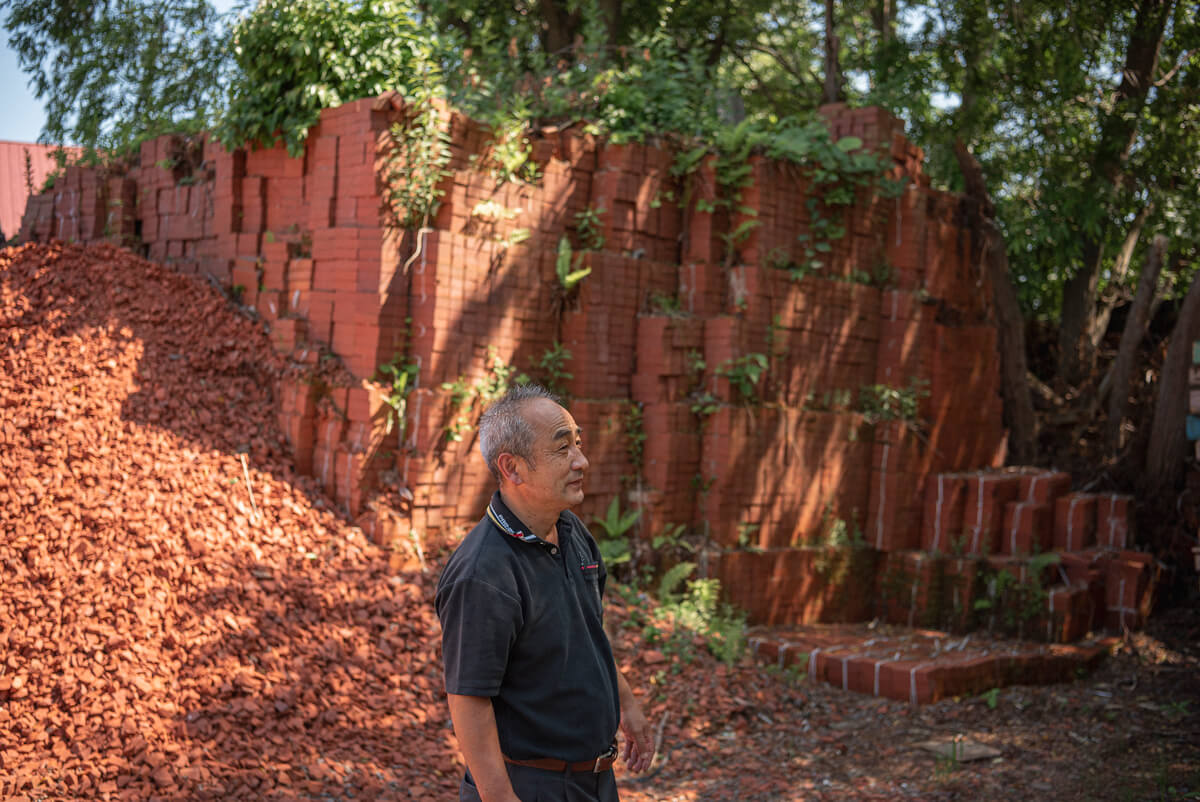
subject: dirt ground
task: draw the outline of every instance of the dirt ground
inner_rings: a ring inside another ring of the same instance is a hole
[[[309,478],[296,474],[275,419],[271,380],[283,370],[260,327],[236,312],[210,287],[111,248],[39,247],[0,251],[0,800],[453,800],[461,766],[442,695],[437,623],[430,603],[442,551],[433,550],[426,570],[392,571],[390,557],[337,514]],[[616,651],[661,738],[660,759],[645,777],[620,777],[623,800],[980,799],[1200,799],[1200,616],[1195,603],[1161,613],[1091,675],[1065,686],[1003,688],[994,694],[918,707],[849,693],[749,661],[726,668],[699,645],[668,655],[647,648],[636,627],[621,627],[631,612],[614,592],[610,606]],[[934,757],[916,744],[958,736],[997,749],[1000,756],[971,762]]]
[[[728,674],[709,665],[690,666],[665,686],[667,700],[650,705],[655,722],[668,714],[663,761],[646,780],[624,779],[623,800],[836,800],[840,799],[1013,800],[1042,799],[1101,800],[1200,799],[1200,613],[1194,605],[1167,611],[1153,618],[1147,632],[1135,633],[1093,673],[1067,685],[1010,687],[986,696],[945,701],[921,707],[863,696],[821,683],[791,680],[759,667],[743,666]],[[941,758],[917,746],[923,742],[959,737],[995,748],[1000,756],[970,762]],[[635,644],[622,644],[625,655],[637,650]]]

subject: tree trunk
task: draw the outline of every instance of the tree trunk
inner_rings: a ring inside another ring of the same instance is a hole
[[[718,19],[718,30],[707,48],[708,52],[704,61],[707,73],[715,70],[720,61],[727,43],[728,34],[731,15],[738,13],[732,8],[732,0],[726,2],[721,14]]]
[[[823,103],[837,103],[845,100],[843,85],[838,54],[839,45],[835,30],[834,0],[825,0],[825,30],[824,45],[825,49]]]
[[[600,0],[598,7],[606,29],[607,43],[611,48],[621,44],[622,14],[622,0]]]
[[[1184,300],[1180,314],[1171,336],[1159,383],[1144,472],[1144,491],[1152,495],[1165,492],[1176,486],[1181,476],[1187,451],[1186,424],[1188,401],[1188,367],[1191,362],[1192,343],[1200,333],[1200,281],[1193,281]]]
[[[895,28],[896,4],[895,0],[876,0],[871,9],[872,22],[875,29],[879,34],[881,46],[887,44],[895,37]]]
[[[1135,21],[1130,33],[1121,83],[1114,94],[1111,108],[1101,121],[1099,137],[1091,161],[1090,179],[1085,196],[1105,204],[1122,182],[1126,161],[1135,139],[1159,57],[1164,31],[1174,5],[1174,0],[1141,0],[1137,7]],[[1077,384],[1093,363],[1094,350],[1088,337],[1096,311],[1096,287],[1104,255],[1104,245],[1113,224],[1109,215],[1103,214],[1097,233],[1082,232],[1082,262],[1063,288],[1062,317],[1059,340],[1058,376],[1070,384]]]
[[[1090,337],[1092,347],[1098,349],[1106,335],[1114,308],[1124,295],[1120,288],[1125,283],[1136,247],[1147,220],[1153,210],[1153,203],[1147,203],[1139,212],[1126,236],[1121,249],[1116,258],[1108,285],[1116,285],[1117,289],[1109,293],[1093,322]]]
[[[1001,359],[1001,376],[1005,418],[1009,431],[1010,461],[1019,464],[1030,464],[1037,456],[1037,421],[1034,413],[1028,378],[1024,322],[1015,288],[1012,281],[1004,239],[991,217],[994,207],[987,191],[980,165],[960,139],[955,142],[955,153],[963,174],[968,196],[975,204],[973,220],[979,243],[974,250],[992,285],[996,311]]]
[[[543,39],[543,48],[547,55],[566,57],[574,56],[571,52],[580,21],[580,14],[570,12],[568,5],[557,0],[540,0],[536,6],[542,21]]]
[[[1145,337],[1149,310],[1156,293],[1167,242],[1166,236],[1158,235],[1153,239],[1139,282],[1130,313],[1126,321],[1118,349],[1118,354],[1110,374],[1112,378],[1109,392],[1108,415],[1105,434],[1106,452],[1114,457],[1122,448],[1121,428],[1128,400],[1130,382],[1138,349]]]
[[[1084,332],[1090,329],[1095,307],[1098,272],[1089,270],[1086,265],[1099,264],[1102,254],[1102,248],[1093,255],[1085,254],[1082,265],[1064,284],[1062,292],[1062,305],[1058,344],[1059,351],[1058,358],[1057,375],[1066,385],[1076,385],[1082,380],[1085,364],[1090,364],[1091,348],[1084,352]]]

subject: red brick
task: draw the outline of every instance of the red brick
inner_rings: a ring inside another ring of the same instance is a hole
[[[1052,509],[1050,505],[1031,502],[1010,502],[1006,507],[1005,521],[1000,544],[1001,553],[1009,555],[1025,555],[1047,551],[1052,546]]]
[[[967,553],[986,556],[995,553],[998,540],[1003,529],[1006,504],[1015,499],[1019,491],[1020,479],[1019,475],[981,472],[967,479],[968,492],[965,507],[964,531],[967,536]]]
[[[1113,494],[1097,495],[1096,504],[1096,542],[1102,547],[1125,550],[1129,545],[1132,496]]]
[[[1019,501],[1054,505],[1059,497],[1065,495],[1070,491],[1071,479],[1070,474],[1063,472],[1041,471],[1034,470],[1021,475]]]
[[[929,478],[926,486],[922,538],[922,549],[933,552],[952,552],[963,536],[968,474],[949,474],[943,473]]]
[[[1055,506],[1054,535],[1054,548],[1065,551],[1079,551],[1095,543],[1096,505],[1096,497],[1081,493],[1071,493],[1058,499]]]

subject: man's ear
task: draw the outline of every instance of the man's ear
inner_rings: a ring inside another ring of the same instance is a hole
[[[497,467],[500,472],[502,480],[513,485],[520,485],[523,481],[520,475],[519,462],[515,455],[508,453],[503,453],[497,457]]]

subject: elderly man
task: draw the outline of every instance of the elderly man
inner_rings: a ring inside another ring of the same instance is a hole
[[[442,624],[446,690],[453,724],[468,769],[460,788],[460,800],[610,802],[619,799],[611,767],[617,756],[615,735],[618,725],[626,737],[623,760],[635,773],[650,766],[654,747],[646,719],[614,660],[602,623],[602,596],[607,576],[596,543],[580,519],[567,510],[584,499],[583,480],[588,466],[578,425],[552,394],[537,385],[518,385],[494,402],[480,419],[479,434],[481,453],[499,485],[484,516],[451,556],[439,580],[435,604]]]

